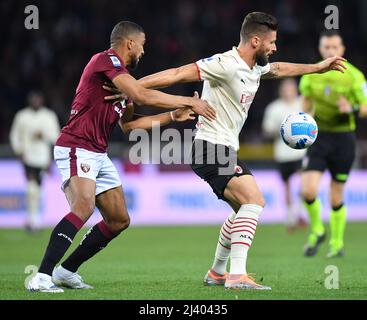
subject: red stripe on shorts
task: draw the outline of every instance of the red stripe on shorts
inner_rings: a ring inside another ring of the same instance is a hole
[[[70,161],[70,178],[74,176],[77,176],[77,163],[76,148],[74,147],[72,147],[69,153]]]

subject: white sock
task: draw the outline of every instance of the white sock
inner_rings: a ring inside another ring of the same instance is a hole
[[[212,267],[213,270],[219,274],[225,274],[226,270],[227,261],[230,254],[231,241],[230,236],[230,230],[234,219],[237,214],[233,211],[228,217],[221,227],[220,234],[215,254],[215,258]]]
[[[30,180],[27,185],[27,196],[28,218],[28,222],[32,227],[36,227],[38,225],[39,221],[39,209],[40,205],[41,189],[37,182],[33,180]]]
[[[251,246],[255,233],[259,216],[263,209],[261,206],[252,204],[241,205],[240,209],[237,213],[232,225],[231,232],[231,246],[230,259],[231,263],[230,268],[230,274],[247,274],[246,268],[247,256],[248,251]]]

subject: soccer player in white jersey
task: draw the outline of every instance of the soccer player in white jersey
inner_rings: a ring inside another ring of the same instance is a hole
[[[56,113],[44,106],[44,99],[41,92],[31,91],[28,96],[28,101],[29,105],[16,113],[10,132],[10,142],[13,150],[23,164],[27,181],[27,186],[26,190],[27,198],[27,207],[28,215],[26,225],[26,230],[32,232],[37,230],[40,226],[40,210],[41,188],[43,174],[49,167],[51,160],[51,148],[54,144],[59,134],[60,128]]]
[[[253,12],[246,16],[242,25],[239,45],[224,53],[183,66],[166,70],[140,79],[138,83],[147,88],[167,87],[176,83],[185,82],[204,81],[202,96],[216,111],[216,120],[208,121],[202,117],[198,117],[197,130],[192,151],[192,167],[195,173],[208,182],[217,196],[228,203],[233,210],[221,228],[213,265],[204,278],[205,285],[224,285],[228,289],[256,289],[269,290],[270,287],[258,284],[247,272],[246,267],[247,254],[255,234],[257,222],[265,204],[264,198],[251,173],[244,163],[236,157],[239,146],[239,134],[247,117],[249,109],[259,86],[261,78],[275,78],[296,76],[311,73],[321,73],[331,70],[344,71],[343,57],[333,57],[316,64],[295,64],[279,62],[268,63],[269,56],[276,52],[276,39],[277,21],[275,17],[261,12]],[[230,256],[230,273],[226,272],[227,261]],[[119,98],[116,93],[112,98]]]
[[[302,111],[302,100],[298,93],[297,82],[292,78],[288,78],[281,81],[279,88],[279,98],[273,101],[266,107],[262,124],[262,128],[265,135],[270,138],[274,139],[274,159],[276,163],[284,186],[285,194],[285,201],[287,208],[285,223],[288,232],[292,232],[298,228],[306,227],[305,221],[301,215],[301,200],[298,195],[297,199],[293,199],[290,180],[291,176],[300,171],[302,167],[302,160],[307,150],[296,150],[288,147],[282,140],[280,136],[279,129],[282,122],[289,114],[300,112]]]

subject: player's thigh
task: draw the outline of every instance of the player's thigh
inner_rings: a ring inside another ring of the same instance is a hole
[[[308,170],[310,171],[306,171],[302,172],[301,177],[301,190],[303,198],[310,201],[316,198],[319,190],[319,187],[320,183],[323,173],[322,171],[312,170]]]
[[[94,210],[95,206],[96,182],[96,177],[100,168],[99,159],[104,155],[102,154],[93,152],[80,148],[55,146],[54,151],[54,158],[62,177],[62,188],[70,205],[71,211],[85,221],[90,217]]]
[[[128,213],[125,199],[123,191],[121,186],[120,186],[107,190],[101,193],[96,196],[96,205],[102,215],[105,222],[109,227],[111,231],[116,232],[116,233],[125,229],[129,226],[130,220]]]
[[[241,205],[246,204],[255,204],[259,205],[263,207],[265,206],[265,201],[263,196],[256,182],[254,177],[251,175],[242,175],[240,176],[233,176],[229,181],[224,191],[224,197],[233,203]]]
[[[343,201],[344,195],[345,183],[332,180],[330,186],[330,194],[329,192],[330,203],[332,207],[336,207],[340,205],[345,201]]]
[[[96,183],[94,180],[77,176],[73,176],[65,183],[64,188],[65,195],[69,203],[71,211],[84,221],[87,221],[92,214],[94,210],[95,206],[95,197]]]

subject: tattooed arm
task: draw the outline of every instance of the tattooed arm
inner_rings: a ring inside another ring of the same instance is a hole
[[[270,63],[270,71],[262,76],[262,79],[273,79],[278,78],[298,76],[311,73],[322,73],[334,70],[338,71],[343,73],[346,68],[342,61],[346,61],[344,58],[335,56],[324,60],[322,62],[315,64],[298,64],[282,62],[278,62]]]

